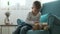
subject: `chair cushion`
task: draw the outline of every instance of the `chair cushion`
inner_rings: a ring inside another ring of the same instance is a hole
[[[26,33],[29,34],[49,34],[49,31],[43,30],[36,30],[32,31],[34,30],[30,30]]]
[[[47,22],[48,21],[49,13],[46,14],[42,15],[41,14],[40,21],[42,23]]]

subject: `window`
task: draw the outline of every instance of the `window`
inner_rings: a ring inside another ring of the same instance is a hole
[[[26,2],[26,0],[0,0],[0,6],[1,4],[0,8],[2,9],[6,8],[4,9],[9,8],[13,8],[11,7],[15,8],[13,7],[18,8],[20,6],[25,6]],[[8,4],[9,1],[9,6]]]
[[[7,7],[7,1],[9,0],[0,0],[0,8]]]
[[[31,8],[33,2],[37,0],[34,0],[0,0],[0,8],[3,9],[11,8],[14,9],[26,9]],[[42,5],[44,3],[55,1],[56,0],[39,0],[37,1],[41,1]],[[9,1],[9,7],[8,5],[8,1]]]
[[[19,6],[24,6],[26,2],[26,0],[9,0],[11,6],[12,6],[19,3],[21,5]]]

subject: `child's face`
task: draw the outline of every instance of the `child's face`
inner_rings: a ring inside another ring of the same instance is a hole
[[[38,8],[35,6],[33,6],[32,9],[33,12],[35,13],[39,12],[40,9],[36,9]]]

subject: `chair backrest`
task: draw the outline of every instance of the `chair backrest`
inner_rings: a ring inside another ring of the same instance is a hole
[[[43,8],[41,12],[42,12],[42,15],[46,14],[46,13],[51,13],[52,15],[56,15],[56,16],[50,16],[50,18],[48,18],[49,19],[49,24],[51,26],[51,29],[52,29],[52,34],[60,34],[60,23],[59,22],[60,22],[60,19],[58,19],[60,17],[60,0],[43,4]],[[56,17],[56,16],[58,16]],[[58,18],[57,17],[58,17]]]
[[[43,12],[40,14],[44,15],[42,14],[50,13],[59,17],[60,17],[60,1],[53,1],[55,2],[51,2],[43,4],[43,7],[41,12]]]

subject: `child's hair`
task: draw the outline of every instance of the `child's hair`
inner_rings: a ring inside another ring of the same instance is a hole
[[[41,7],[41,2],[37,1],[34,1],[33,5],[36,6],[37,9],[40,9]]]

